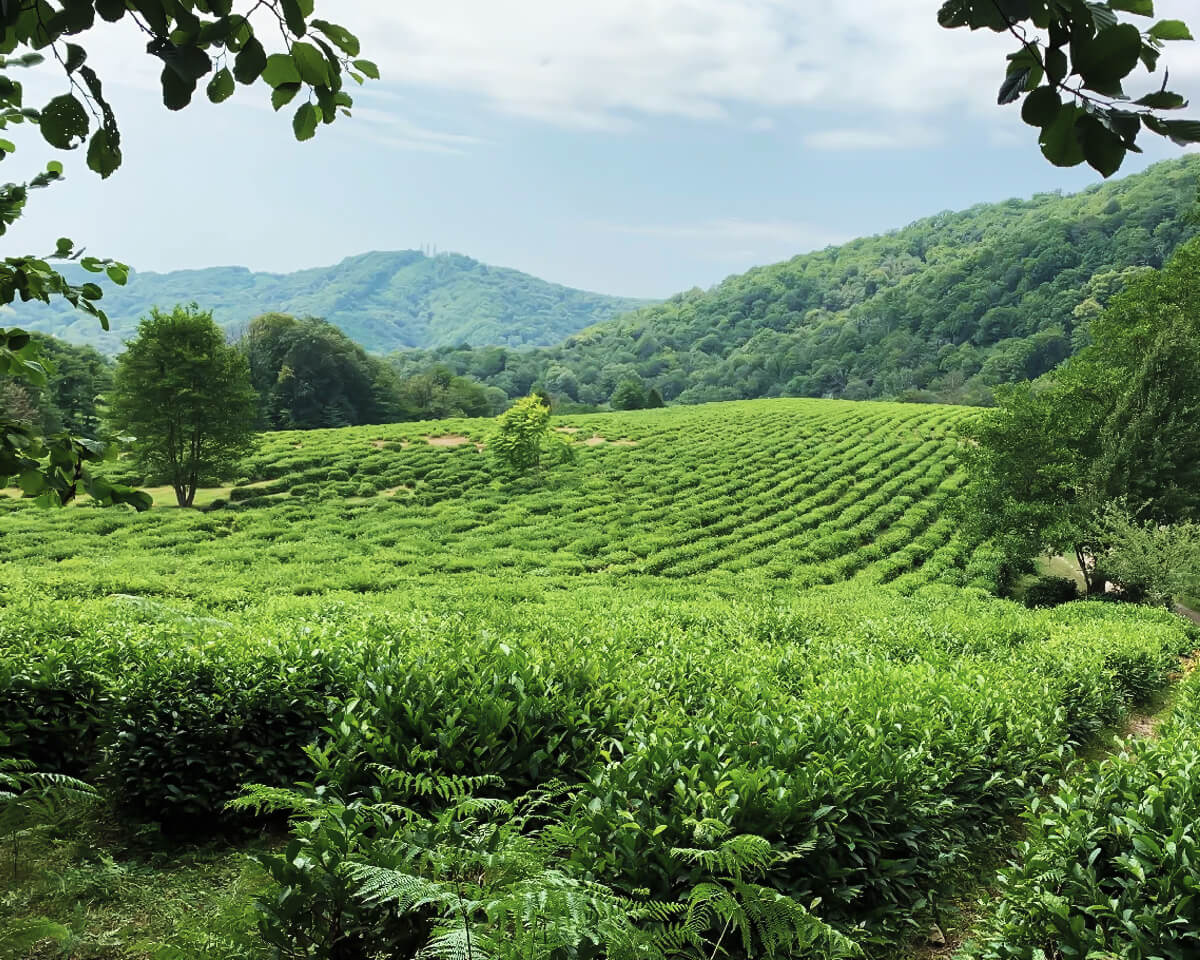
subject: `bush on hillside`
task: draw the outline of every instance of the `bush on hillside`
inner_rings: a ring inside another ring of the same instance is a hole
[[[1079,599],[1079,594],[1075,580],[1054,576],[1043,576],[1027,587],[1024,597],[1025,605],[1030,608],[1051,608]]]

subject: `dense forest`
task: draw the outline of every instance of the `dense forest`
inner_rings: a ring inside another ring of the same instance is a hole
[[[1145,268],[1159,268],[1177,247],[1200,229],[1193,217],[1200,158],[1186,157],[1075,195],[1046,194],[937,215],[888,234],[859,240],[729,278],[711,291],[694,290],[570,336],[557,347],[522,351],[494,348],[405,351],[391,357],[402,377],[442,364],[517,397],[535,388],[588,406],[608,403],[621,383],[635,380],[670,402],[690,403],[789,395],[858,399],[888,397],[988,404],[997,385],[1042,375],[1088,342],[1088,322],[1131,276]]]
[[[109,354],[119,352],[124,339],[135,332],[139,321],[152,307],[195,301],[213,312],[215,320],[236,338],[253,317],[273,311],[322,317],[369,350],[383,352],[404,348],[465,344],[497,344],[513,347],[554,344],[581,329],[643,305],[648,301],[593,294],[554,284],[511,269],[493,267],[462,255],[446,253],[433,256],[411,251],[375,252],[347,258],[337,265],[284,274],[253,272],[243,267],[222,267],[165,273],[133,272],[123,287],[78,271],[78,279],[94,280],[104,288],[103,305],[112,322],[112,332],[106,333],[92,320],[75,312],[67,302],[15,304],[4,312],[5,322],[94,347]]]

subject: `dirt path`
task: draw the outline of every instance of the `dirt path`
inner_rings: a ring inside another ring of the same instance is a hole
[[[1175,609],[1178,614],[1200,625],[1200,613],[1181,604],[1177,604]]]

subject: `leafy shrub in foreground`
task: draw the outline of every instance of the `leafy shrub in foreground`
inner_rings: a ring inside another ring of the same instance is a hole
[[[1029,834],[1018,850],[1017,860],[999,875],[999,898],[987,908],[979,935],[962,953],[963,960],[1026,960],[1046,956],[1183,959],[1200,955],[1200,675],[1194,674],[1184,683],[1177,706],[1156,737],[1123,743],[1119,752],[1061,783],[1048,800],[1034,801],[1025,817]]]
[[[337,765],[327,751],[309,749],[317,768],[316,782],[290,791],[253,786],[233,806],[258,811],[286,811],[292,815],[293,837],[284,852],[259,857],[278,887],[260,901],[262,935],[280,957],[422,956],[436,960],[456,960],[477,955],[502,960],[540,960],[596,953],[618,960],[702,959],[735,952],[743,957],[858,957],[862,951],[798,903],[756,882],[782,859],[762,837],[728,835],[721,824],[695,824],[697,837],[721,842],[699,849],[677,849],[673,855],[698,866],[702,878],[680,902],[664,903],[621,894],[594,878],[571,857],[583,827],[569,811],[569,792],[555,784],[509,801],[477,795],[498,783],[494,778],[431,777],[372,767],[377,784],[350,799],[337,787]]]

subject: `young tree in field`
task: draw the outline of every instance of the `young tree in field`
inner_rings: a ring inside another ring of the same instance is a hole
[[[548,458],[569,459],[571,455],[569,439],[555,434],[550,427],[551,410],[542,397],[534,395],[518,399],[511,407],[497,418],[497,428],[488,441],[488,448],[506,469],[514,473],[527,473],[538,470]]]
[[[191,506],[199,484],[228,476],[235,468],[240,456],[252,447],[257,398],[250,384],[249,366],[243,353],[225,342],[224,335],[209,313],[192,306],[165,312],[155,309],[140,325],[138,335],[118,361],[112,400],[112,418],[119,428],[133,435],[136,457],[144,470],[172,485],[180,507]]]
[[[201,85],[212,104],[230,99],[237,86],[264,82],[276,111],[297,100],[291,126],[297,139],[306,140],[353,105],[342,79],[378,78],[376,65],[359,57],[359,40],[344,27],[315,17],[313,0],[54,0],[6,0],[0,3],[0,162],[17,148],[7,137],[10,126],[35,125],[50,148],[66,151],[86,146],[86,166],[105,179],[122,164],[121,134],[101,79],[88,60],[87,40],[101,20],[142,35],[147,55],[160,64],[162,101],[167,110],[185,109]],[[151,505],[149,496],[91,475],[88,463],[115,455],[113,443],[79,438],[68,431],[47,435],[38,425],[0,415],[0,487],[15,481],[44,504],[67,504],[82,488],[100,503],[124,502],[142,510]],[[51,265],[52,260],[77,260],[84,269],[123,285],[128,268],[111,260],[87,256],[64,236],[47,256],[32,254],[0,258],[0,304],[61,297],[108,328],[97,283],[73,283]],[[19,378],[40,389],[48,380],[35,345],[25,331],[0,327],[0,377]],[[63,163],[51,159],[43,171],[25,182],[0,185],[0,236],[23,215],[31,193],[62,180]],[[64,91],[40,106],[26,102],[19,71],[51,59],[63,68]]]

